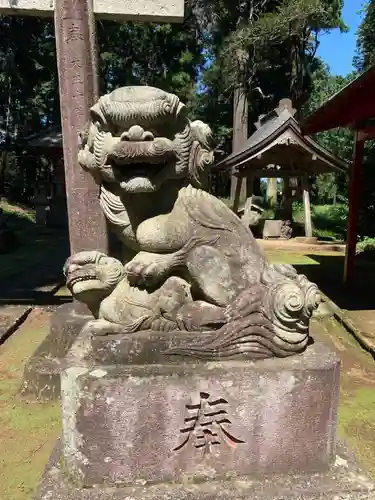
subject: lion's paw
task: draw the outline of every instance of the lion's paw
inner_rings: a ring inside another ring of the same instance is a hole
[[[138,286],[141,285],[154,285],[165,278],[169,271],[170,271],[172,262],[171,255],[164,255],[145,252],[139,252],[129,263],[125,265],[125,270],[130,284]]]
[[[103,319],[98,319],[96,320],[91,320],[86,323],[82,329],[81,332],[82,335],[95,336],[104,336],[108,335],[121,333],[123,326],[115,324]]]

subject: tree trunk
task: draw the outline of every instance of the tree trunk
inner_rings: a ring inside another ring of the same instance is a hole
[[[248,136],[248,100],[244,87],[239,87],[235,89],[233,100],[233,129],[232,152],[238,152],[245,146]],[[232,173],[231,180],[231,201],[234,206],[236,194],[237,192],[239,206],[241,206],[245,203],[247,195],[246,190],[246,182],[242,182],[240,190],[238,193],[238,186],[239,178]]]

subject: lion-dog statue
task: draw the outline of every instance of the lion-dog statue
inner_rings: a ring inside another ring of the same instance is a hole
[[[179,331],[212,332],[212,336],[198,345],[190,345],[169,350],[168,354],[194,356],[209,359],[239,355],[254,359],[276,356],[283,357],[302,352],[308,344],[310,317],[321,301],[319,289],[304,276],[298,274],[292,266],[269,264],[251,232],[225,204],[204,190],[210,167],[214,161],[211,129],[200,121],[189,121],[185,107],[176,96],[155,88],[145,86],[120,88],[102,97],[91,109],[89,122],[80,135],[81,145],[78,161],[82,168],[91,174],[100,187],[100,205],[107,219],[123,246],[123,262],[96,251],[84,251],[70,257],[65,265],[67,285],[75,297],[89,306],[95,318],[85,326],[92,335],[129,334],[139,331]]]

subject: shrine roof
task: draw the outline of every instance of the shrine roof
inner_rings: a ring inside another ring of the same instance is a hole
[[[260,116],[256,125],[257,129],[248,139],[244,147],[239,151],[231,154],[217,164],[214,168],[221,169],[236,169],[240,170],[250,166],[253,172],[259,170],[266,174],[269,165],[279,165],[280,170],[286,170],[291,171],[295,169],[306,172],[315,173],[328,172],[334,170],[346,171],[348,167],[347,162],[335,156],[310,138],[303,135],[300,127],[294,116],[295,112],[289,99],[280,100],[279,106],[266,115]]]
[[[375,86],[375,65],[374,65],[336,93],[311,115],[301,122],[301,126],[303,134],[312,134],[331,129],[341,127],[350,127],[357,128],[370,119],[375,117],[375,96],[374,92]]]

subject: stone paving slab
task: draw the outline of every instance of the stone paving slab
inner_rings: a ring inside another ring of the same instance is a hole
[[[10,306],[6,307],[0,307],[0,344],[2,344],[23,322],[31,311],[33,307],[27,306]]]
[[[354,328],[360,331],[361,334],[368,347],[368,349],[375,353],[375,310],[359,310],[357,311],[344,311],[344,314],[347,315],[347,319],[353,324]]]
[[[324,296],[325,303],[331,308],[336,319],[354,336],[361,346],[375,357],[375,310],[370,309],[368,310],[359,310],[347,311],[349,310],[339,308],[329,297]]]
[[[294,252],[292,251],[301,252],[345,252],[345,245],[338,243],[321,242],[311,243],[309,241],[303,242],[295,238],[289,239],[291,240],[273,239],[268,240],[262,239],[257,239],[257,241],[261,247],[265,250],[276,250],[288,252]]]

